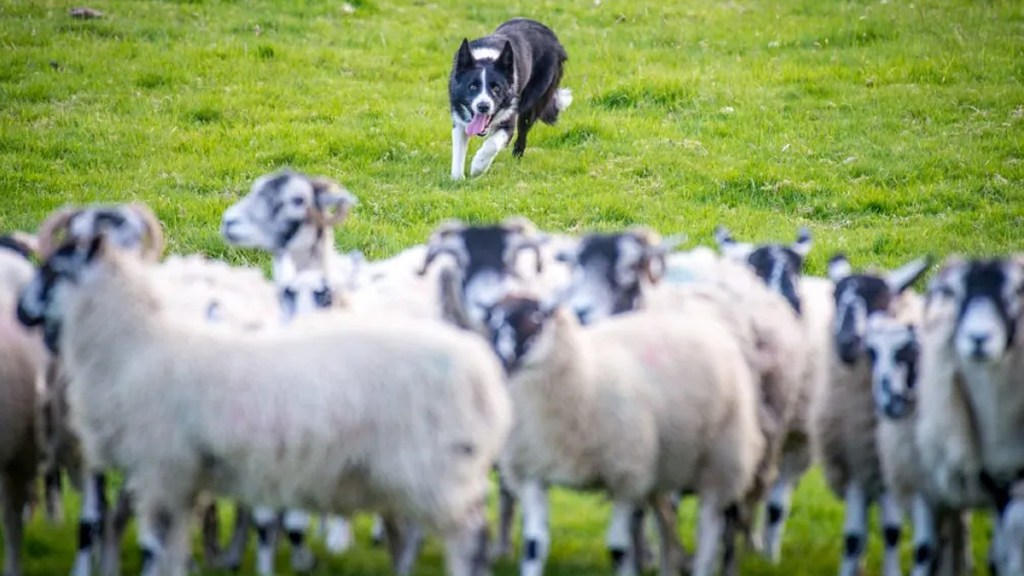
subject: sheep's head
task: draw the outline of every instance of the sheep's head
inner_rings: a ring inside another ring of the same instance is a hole
[[[420,273],[424,275],[437,258],[446,255],[454,259],[460,281],[460,301],[468,320],[475,325],[482,325],[487,316],[488,310],[512,291],[521,278],[518,266],[519,258],[523,252],[532,252],[535,258],[535,270],[537,274],[543,272],[540,248],[546,237],[538,233],[530,221],[521,217],[512,217],[497,225],[469,226],[457,220],[446,221],[437,227],[428,241],[426,258]]]
[[[872,365],[873,392],[877,411],[883,416],[895,420],[904,418],[911,414],[916,404],[916,388],[920,352],[915,328],[888,316],[874,315],[869,319],[865,337],[865,348]]]
[[[864,355],[864,340],[869,318],[876,314],[888,315],[896,298],[925,273],[932,259],[927,256],[916,259],[893,271],[883,274],[866,273],[854,274],[851,266],[845,255],[839,254],[831,259],[828,266],[828,276],[835,285],[834,291],[835,311],[833,326],[834,343],[839,357],[843,363],[852,366]]]
[[[1019,258],[997,259],[987,260],[951,260],[946,263],[932,285],[930,297],[951,300],[956,309],[956,326],[953,334],[956,353],[965,362],[999,362],[1014,343],[1024,306],[1024,264]]]
[[[116,246],[126,250],[136,251],[146,259],[158,260],[164,251],[164,239],[160,223],[150,208],[142,203],[124,204],[100,204],[81,207],[66,206],[50,214],[40,226],[38,233],[38,251],[41,258],[46,259],[59,247],[67,243],[84,242],[102,234]]]
[[[801,302],[797,287],[806,257],[812,246],[812,239],[809,229],[802,227],[797,231],[797,238],[792,244],[766,243],[758,245],[738,242],[726,228],[720,225],[715,230],[714,237],[722,255],[732,260],[748,264],[763,281],[774,291],[784,296],[797,313],[801,314]]]
[[[311,177],[288,169],[257,177],[250,192],[226,210],[222,219],[221,234],[227,243],[239,247],[257,248],[276,253],[311,249],[334,225],[342,223],[357,202],[356,197],[337,183],[325,177]]]
[[[659,236],[649,229],[635,228],[625,232],[610,234],[593,234],[584,236],[574,250],[559,253],[558,259],[573,266],[573,278],[567,290],[566,302],[575,312],[581,323],[588,324],[606,317],[636,309],[640,305],[642,283],[656,284],[663,274],[665,254],[680,242],[682,238],[673,238],[662,242]]]
[[[20,323],[27,327],[42,326],[45,344],[53,352],[58,352],[59,337],[63,314],[63,289],[66,285],[80,282],[103,252],[108,241],[103,233],[91,239],[77,242],[66,242],[52,252],[39,268],[31,281],[21,292],[18,299],[17,316]]]
[[[490,308],[486,322],[489,339],[494,350],[506,369],[510,373],[525,367],[546,356],[553,344],[550,327],[550,321],[556,309],[555,305],[546,305],[536,299],[510,296]]]

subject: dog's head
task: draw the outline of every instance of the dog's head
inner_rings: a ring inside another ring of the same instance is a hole
[[[453,119],[457,124],[465,125],[466,134],[471,136],[488,134],[496,116],[501,111],[510,109],[516,95],[514,54],[511,43],[507,41],[498,47],[480,46],[471,49],[470,43],[464,39],[456,55],[449,86]]]

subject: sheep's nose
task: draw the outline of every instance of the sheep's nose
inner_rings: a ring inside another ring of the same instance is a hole
[[[590,321],[593,314],[593,307],[588,307],[574,310],[581,325],[587,325]]]
[[[978,359],[982,359],[986,356],[985,349],[985,345],[989,339],[989,334],[969,334],[969,338],[973,345],[972,356]]]
[[[851,365],[855,363],[860,354],[861,346],[861,338],[856,335],[838,335],[836,338],[837,351],[840,358],[846,364]]]
[[[490,112],[491,107],[490,103],[486,102],[477,102],[476,107],[477,111],[482,114],[486,114]]]

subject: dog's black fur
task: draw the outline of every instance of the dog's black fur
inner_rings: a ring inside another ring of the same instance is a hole
[[[490,119],[482,131],[471,135],[490,136],[502,130],[508,132],[508,142],[517,129],[519,131],[512,154],[518,157],[525,151],[528,132],[538,119],[549,124],[556,123],[560,110],[557,94],[567,56],[565,50],[555,35],[547,26],[529,19],[517,18],[503,23],[491,35],[470,41],[464,39],[455,56],[449,84],[451,112],[455,128],[469,127],[475,115],[481,112]],[[472,109],[474,102],[482,101],[491,109],[485,110]],[[482,85],[485,78],[487,86]]]

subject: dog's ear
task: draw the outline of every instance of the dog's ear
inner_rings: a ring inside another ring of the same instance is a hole
[[[470,48],[468,40],[464,38],[457,52],[455,66],[457,72],[473,67],[475,61]]]
[[[506,73],[511,77],[514,71],[514,55],[511,42],[507,40],[495,64],[495,68]]]

